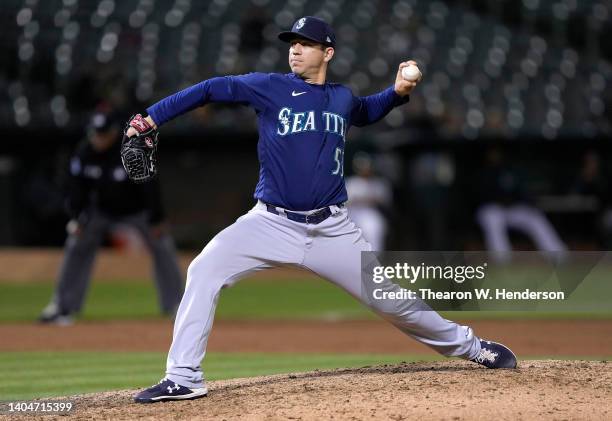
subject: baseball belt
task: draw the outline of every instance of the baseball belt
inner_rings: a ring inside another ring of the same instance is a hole
[[[288,211],[283,209],[279,210],[280,209],[270,204],[265,203],[266,208],[268,212],[281,216],[296,222],[315,225],[321,223],[336,212],[332,210],[332,206],[329,206],[310,214],[305,214],[294,212]],[[344,204],[333,205],[339,208],[343,208]]]

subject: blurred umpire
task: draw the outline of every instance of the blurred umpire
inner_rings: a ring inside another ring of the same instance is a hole
[[[118,224],[131,226],[141,234],[153,258],[156,285],[158,289],[160,306],[163,313],[173,315],[178,307],[182,293],[182,278],[176,260],[173,242],[165,227],[159,184],[157,180],[144,184],[134,184],[127,177],[120,158],[121,128],[115,114],[107,112],[97,112],[92,115],[87,132],[87,139],[79,145],[70,162],[70,179],[67,206],[71,218],[67,226],[68,236],[65,245],[65,253],[56,288],[51,300],[38,319],[41,323],[71,324],[73,315],[81,311],[89,283],[96,252],[110,230]]]

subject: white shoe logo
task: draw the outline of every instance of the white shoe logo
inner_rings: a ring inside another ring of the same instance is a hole
[[[167,389],[169,394],[172,394],[173,392],[173,390],[177,390],[177,391],[181,388],[177,385],[179,384],[177,384],[175,382],[174,387],[168,386]]]
[[[297,93],[294,91],[292,91],[292,95],[293,97],[301,95],[306,93],[305,91],[303,92],[297,92]]]
[[[499,354],[491,351],[487,349],[482,349],[480,354],[479,355],[476,359],[479,363],[483,363],[484,361],[488,361],[492,363],[494,363]]]

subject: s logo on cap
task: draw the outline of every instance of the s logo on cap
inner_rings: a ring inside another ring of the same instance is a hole
[[[295,21],[291,31],[284,31],[279,33],[278,37],[281,41],[288,42],[295,38],[303,38],[327,46],[336,48],[335,47],[336,42],[334,32],[330,25],[320,18],[312,16],[305,16]]]

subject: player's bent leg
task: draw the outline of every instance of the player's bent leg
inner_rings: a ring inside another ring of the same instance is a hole
[[[269,267],[264,262],[253,259],[245,258],[226,249],[207,246],[190,265],[187,272],[186,288],[175,318],[172,344],[168,355],[166,377],[171,380],[183,386],[192,387],[203,387],[203,374],[200,364],[205,355],[205,351],[221,289],[236,282],[241,278],[255,271]],[[240,269],[236,272],[228,270],[223,263],[228,260],[234,260],[234,265],[241,260]]]
[[[186,287],[176,315],[173,333],[173,339],[167,360],[166,378],[178,383],[183,386],[199,388],[203,386],[203,373],[200,365],[205,354],[205,350],[213,322],[214,315],[221,289],[236,282],[241,278],[257,270],[264,269],[270,267],[265,262],[242,255],[233,251],[232,245],[223,241],[223,232],[211,241],[189,266],[187,273]]]
[[[363,238],[353,223],[342,212],[319,225],[312,247],[307,254],[303,265],[322,277],[338,285],[391,323],[406,334],[444,355],[473,359],[479,355],[481,346],[479,340],[473,333],[471,328],[459,325],[443,318],[436,312],[427,308],[421,300],[371,300],[363,295],[361,275],[361,251],[371,251],[370,246]],[[387,284],[385,288],[394,288],[394,286]]]
[[[283,222],[275,221],[271,223],[270,218],[279,218],[267,212],[254,210],[248,213],[216,236],[193,261],[189,266],[185,291],[175,319],[172,344],[168,355],[166,377],[177,384],[190,388],[203,388],[203,374],[200,364],[205,355],[205,350],[213,322],[214,313],[222,288],[231,285],[253,272],[271,267],[277,264],[295,264],[301,261],[303,253],[298,236],[291,232],[293,222],[287,220]],[[282,228],[283,223],[287,225],[286,229]]]

